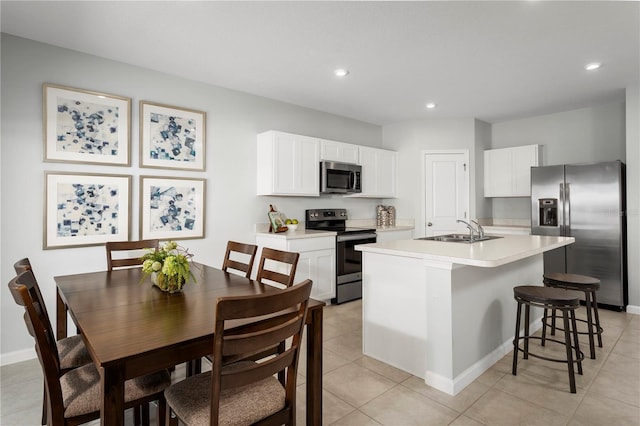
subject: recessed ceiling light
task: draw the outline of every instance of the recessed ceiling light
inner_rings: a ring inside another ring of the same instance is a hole
[[[432,102],[428,103],[426,105],[427,110],[428,109],[433,109],[437,108],[437,104]]]
[[[349,76],[349,71],[346,69],[339,68],[341,69],[335,69],[334,74],[338,77],[346,77],[348,74]]]
[[[591,71],[599,69],[603,66],[603,64],[599,62],[594,62],[586,65],[585,68],[586,70]]]

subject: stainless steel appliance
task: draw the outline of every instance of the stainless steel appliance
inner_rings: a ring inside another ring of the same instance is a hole
[[[336,241],[336,296],[331,303],[339,304],[349,301],[362,298],[362,253],[355,250],[355,246],[359,244],[375,243],[377,236],[375,229],[353,228],[346,227],[347,214],[346,209],[314,209],[305,211],[305,229],[332,231],[337,232]]]
[[[361,193],[361,175],[362,169],[360,165],[327,161],[320,162],[320,193],[338,193],[342,194],[349,193]]]
[[[568,246],[544,253],[544,272],[563,272],[591,276],[601,280],[601,286],[597,296],[599,303],[624,311],[628,301],[626,253],[626,236],[625,165],[619,161],[601,163],[531,167],[531,230],[533,235],[570,236],[575,238],[575,243]]]

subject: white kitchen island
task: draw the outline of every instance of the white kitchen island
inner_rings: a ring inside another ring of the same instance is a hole
[[[513,297],[513,287],[520,285],[542,285],[543,265],[543,252],[574,243],[574,238],[514,235],[475,243],[464,243],[417,240],[404,240],[356,246],[363,254],[363,353],[424,379],[426,384],[449,394],[455,395],[511,350],[515,327],[516,303]]]

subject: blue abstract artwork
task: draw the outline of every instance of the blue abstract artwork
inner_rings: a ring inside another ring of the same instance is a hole
[[[110,156],[118,156],[118,145],[120,112],[118,106],[104,105],[78,100],[70,99],[58,96],[56,100],[57,111],[56,132],[56,150],[71,153],[77,153]]]
[[[196,149],[196,121],[191,118],[183,118],[176,115],[167,115],[160,113],[151,113],[149,117],[150,123],[149,155],[151,159],[158,160],[167,160],[183,162],[195,162],[197,154]]]
[[[119,187],[99,184],[65,183],[57,183],[57,205],[56,209],[57,237],[93,236],[100,235],[115,235],[120,233],[119,226]]]
[[[196,188],[192,186],[186,186],[182,187],[174,186],[156,186],[152,185],[150,188],[150,231],[193,231],[198,219],[196,209],[198,192]]]

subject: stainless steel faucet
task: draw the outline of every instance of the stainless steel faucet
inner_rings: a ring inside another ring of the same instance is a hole
[[[475,220],[471,220],[471,222],[475,224],[477,227],[478,237],[481,239],[485,237],[484,231],[483,227],[479,224],[479,222]]]
[[[474,238],[474,233],[476,233],[479,239],[483,239],[485,235],[484,234],[484,230],[480,224],[475,220],[471,220],[472,223],[476,225],[475,229],[474,226],[468,222],[464,220],[457,220],[457,223],[464,223],[465,225],[469,230],[470,236],[470,238],[473,242]]]
[[[476,231],[473,226],[469,223],[467,221],[458,219],[457,222],[458,223],[463,223],[469,230],[469,236],[471,241],[475,240],[474,239],[474,232]]]

